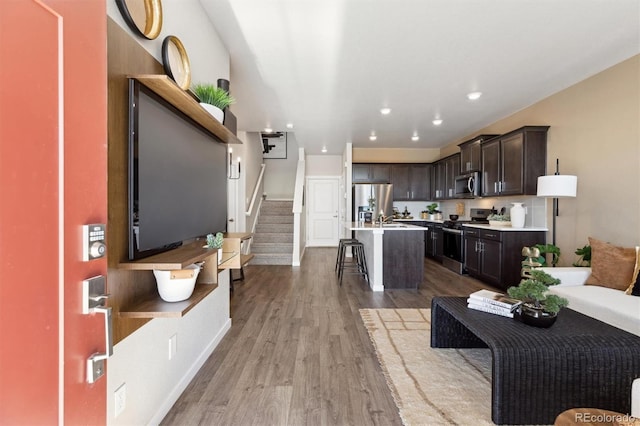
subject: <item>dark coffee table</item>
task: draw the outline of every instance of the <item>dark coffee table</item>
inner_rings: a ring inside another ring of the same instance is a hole
[[[632,381],[640,376],[640,337],[569,309],[563,309],[554,325],[547,329],[532,327],[512,319],[469,309],[466,305],[466,298],[450,297],[435,297],[432,301],[431,348],[490,348],[492,355],[492,421],[497,424],[552,424],[557,416],[564,411],[576,407],[595,407],[623,413],[630,413]]]

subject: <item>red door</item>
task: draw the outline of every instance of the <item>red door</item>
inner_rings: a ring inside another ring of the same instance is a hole
[[[106,7],[104,0],[78,1],[51,0],[44,3],[33,0],[1,0],[0,6],[0,178],[0,424],[104,424],[106,420],[106,376],[93,384],[86,383],[85,361],[94,352],[105,352],[103,317],[81,314],[81,283],[84,278],[106,274],[106,260],[81,261],[81,224],[107,222],[106,163]]]

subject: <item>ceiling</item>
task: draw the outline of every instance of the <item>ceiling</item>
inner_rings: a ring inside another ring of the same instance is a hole
[[[231,56],[231,93],[238,101],[232,108],[238,119],[238,128],[247,131],[262,131],[265,127],[294,133],[299,146],[304,147],[307,154],[320,154],[323,147],[331,154],[342,154],[345,142],[352,142],[354,147],[440,148],[632,56],[640,53],[640,0],[231,0],[200,0]],[[465,95],[474,91],[482,92],[480,99],[471,102]],[[391,107],[391,113],[385,116],[379,112],[382,107]],[[438,127],[431,122],[437,117],[443,120]],[[420,136],[418,141],[410,140],[413,135]],[[378,140],[368,139],[373,132]]]

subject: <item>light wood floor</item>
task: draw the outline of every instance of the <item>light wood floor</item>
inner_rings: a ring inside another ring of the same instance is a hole
[[[192,382],[163,421],[164,425],[402,425],[397,410],[378,363],[376,355],[359,315],[359,308],[429,308],[432,297],[438,295],[465,296],[478,289],[491,287],[466,276],[460,276],[426,258],[423,283],[418,290],[396,290],[373,293],[362,279],[354,275],[346,275],[340,288],[334,271],[336,248],[308,248],[305,253],[301,267],[248,265],[245,269],[245,281],[236,283],[231,302],[232,327]]]

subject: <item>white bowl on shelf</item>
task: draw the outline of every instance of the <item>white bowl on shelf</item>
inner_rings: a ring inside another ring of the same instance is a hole
[[[200,265],[192,264],[181,270],[152,270],[156,279],[159,294],[162,299],[167,302],[178,302],[188,299],[193,294],[196,280],[200,271]]]

